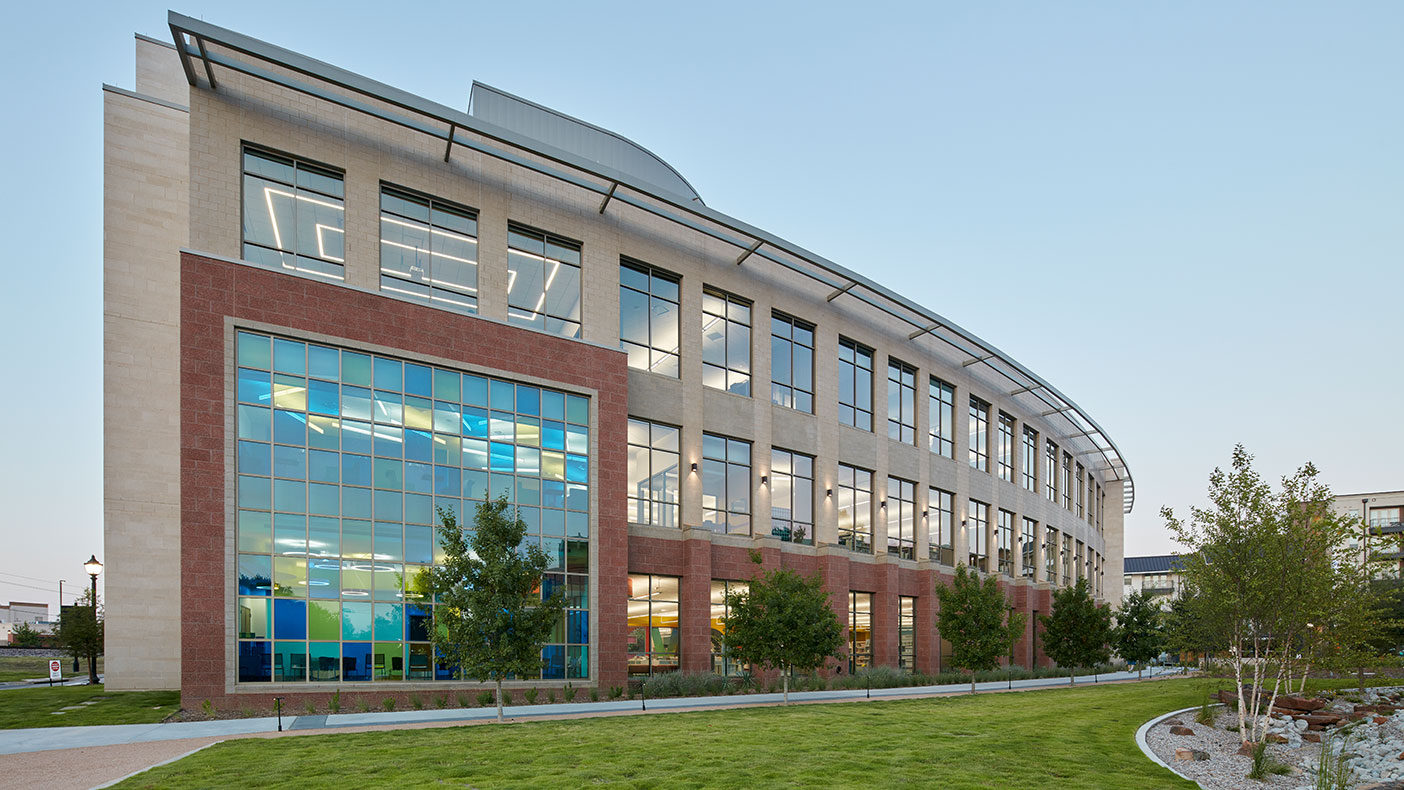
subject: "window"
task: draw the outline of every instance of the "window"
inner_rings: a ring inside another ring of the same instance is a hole
[[[813,512],[813,456],[772,447],[770,480],[772,509],[772,534],[784,541],[812,544],[814,537]]]
[[[1067,510],[1071,511],[1073,508],[1072,502],[1073,484],[1073,478],[1072,457],[1069,453],[1063,452],[1062,473],[1062,484],[1061,488],[1062,500],[1062,506]]]
[[[841,423],[868,431],[872,429],[873,350],[848,339],[840,338],[839,363],[840,382],[839,395],[839,418]]]
[[[1038,489],[1037,477],[1038,461],[1038,432],[1026,426],[1023,430],[1023,440],[1021,458],[1022,479],[1023,489],[1037,493]]]
[[[915,483],[898,478],[888,477],[887,496],[885,506],[887,526],[887,552],[905,559],[915,559]]]
[[[928,527],[929,558],[943,565],[954,566],[954,494],[937,488],[928,488],[928,509],[927,513]]]
[[[1060,545],[1060,538],[1059,531],[1051,527],[1047,527],[1044,545],[1045,565],[1045,581],[1055,586],[1058,582],[1058,560]]]
[[[436,305],[475,314],[478,306],[477,212],[437,199],[382,185],[381,189],[380,240],[381,290],[426,300]]]
[[[729,613],[728,595],[746,595],[750,589],[747,582],[711,580],[710,625],[712,670],[715,674],[723,676],[737,676],[745,674],[750,666],[739,662],[731,657],[726,641],[726,632],[724,619]]]
[[[916,369],[902,362],[889,358],[887,390],[888,394],[888,430],[889,438],[909,444],[915,444],[915,387]]]
[[[1095,504],[1095,479],[1092,472],[1088,472],[1086,479],[1086,495],[1087,499],[1086,510],[1086,520],[1088,524],[1093,524],[1094,520]]]
[[[631,574],[628,576],[629,590],[627,617],[629,631],[627,664],[629,676],[646,675],[677,670],[679,666],[680,631],[679,626],[679,577]]]
[[[522,546],[538,546],[548,557],[540,594],[564,593],[567,607],[540,653],[543,679],[582,679],[588,677],[590,632],[590,403],[586,396],[318,343],[241,330],[236,333],[234,390],[236,573],[231,594],[237,628],[237,682],[454,681],[455,669],[436,660],[429,637],[434,603],[416,581],[420,570],[442,560],[440,508],[454,514],[465,529],[473,529],[468,512],[490,497],[505,496],[527,527]]]
[[[909,674],[915,672],[916,664],[916,636],[915,597],[899,596],[899,638],[898,642],[899,652],[899,668]]]
[[[988,550],[987,545],[988,537],[987,533],[989,517],[989,505],[975,500],[969,500],[968,530],[969,566],[980,571],[987,571]]]
[[[1013,535],[1014,513],[999,508],[996,525],[999,572],[1009,576],[1013,575],[1014,568]]]
[[[931,452],[949,458],[954,458],[954,386],[932,376],[929,381],[929,436]]]
[[[679,428],[630,417],[628,421],[628,439],[629,521],[633,523],[670,527],[679,527]]]
[[[298,271],[335,280],[344,280],[344,184],[341,172],[292,158],[246,147],[243,152],[243,258],[270,267]]]
[[[704,434],[702,470],[703,498],[703,526],[717,532],[732,534],[751,534],[750,507],[751,475],[751,443],[715,434]]]
[[[581,335],[581,247],[579,243],[519,225],[508,224],[508,318],[510,322],[561,336],[575,338]]]
[[[1074,556],[1075,572],[1078,579],[1082,579],[1086,577],[1085,566],[1085,554],[1084,543],[1081,541],[1076,541],[1076,546]]]
[[[771,328],[772,403],[807,413],[813,413],[814,383],[814,326],[779,313],[773,313]]]
[[[855,551],[867,553],[872,551],[873,532],[872,527],[872,472],[859,468],[840,463],[838,467],[837,493],[838,529],[839,544]]]
[[[989,404],[981,399],[971,396],[969,403],[969,465],[973,468],[983,472],[989,472],[988,420],[989,416]]]
[[[1100,599],[1103,595],[1103,584],[1102,559],[1100,554],[1095,554],[1095,560],[1093,566],[1093,574],[1095,590],[1095,596]]]
[[[1014,482],[1014,448],[1015,422],[1014,418],[1000,411],[998,418],[997,466],[999,479],[1008,482]]]
[[[1084,490],[1084,484],[1085,471],[1082,463],[1076,465],[1075,479],[1076,497],[1076,514],[1079,519],[1083,519],[1085,511]]]
[[[1073,584],[1073,536],[1064,534],[1063,537],[1063,543],[1061,555],[1062,559],[1062,583],[1066,586]]]
[[[1045,494],[1048,501],[1057,503],[1058,458],[1059,452],[1058,447],[1053,441],[1047,440],[1045,447]]]
[[[1095,526],[1098,533],[1103,532],[1103,521],[1105,501],[1105,492],[1099,484],[1096,488],[1096,496],[1094,502],[1096,506],[1096,522]]]
[[[649,371],[674,378],[679,378],[679,348],[680,336],[679,277],[639,262],[622,260],[620,268],[620,334],[622,347],[628,354],[628,365],[632,368]]]
[[[737,394],[750,397],[751,329],[751,307],[749,302],[724,292],[709,288],[704,290],[703,299],[702,337],[703,385]]]
[[[849,673],[852,674],[861,669],[872,666],[873,656],[872,612],[872,593],[862,592],[850,592],[849,620]]]
[[[1036,569],[1036,551],[1038,531],[1038,522],[1027,517],[1023,519],[1020,548],[1021,560],[1021,576],[1025,578],[1034,579]]]

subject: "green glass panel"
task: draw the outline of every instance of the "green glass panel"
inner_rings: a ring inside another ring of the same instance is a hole
[[[299,557],[274,557],[273,567],[274,573],[274,586],[275,596],[280,597],[303,598],[307,597],[307,563],[305,558]]]
[[[374,680],[402,680],[404,673],[404,644],[400,642],[375,642],[373,652]]]
[[[313,640],[339,640],[341,636],[341,604],[336,601],[311,601],[309,605],[309,637]]]
[[[272,534],[271,517],[268,512],[248,511],[240,510],[238,516],[238,544],[240,552],[255,553],[272,553]]]
[[[342,626],[342,639],[347,640],[365,641],[371,639],[372,619],[372,605],[368,602],[358,601],[354,602],[348,601],[341,604]]]
[[[237,357],[239,366],[257,368],[267,370],[271,368],[271,350],[270,339],[266,336],[255,335],[239,331],[237,335]]]
[[[372,359],[369,355],[350,352],[342,353],[342,359],[341,382],[367,387],[372,385]]]

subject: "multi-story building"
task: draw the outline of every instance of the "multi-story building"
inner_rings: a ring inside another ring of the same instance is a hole
[[[1180,595],[1181,589],[1180,559],[1178,555],[1148,555],[1150,556],[1126,557],[1123,563],[1124,597],[1136,591],[1158,600],[1162,607],[1166,607]]]
[[[1351,548],[1369,549],[1376,558],[1389,561],[1382,564],[1381,575],[1404,576],[1404,491],[1379,492],[1339,495],[1334,497],[1333,508],[1337,513],[1359,519],[1364,528],[1359,539],[1351,541]]]
[[[545,648],[543,677],[517,683],[615,686],[637,676],[669,670],[735,672],[721,626],[726,591],[744,585],[761,566],[821,574],[848,641],[846,672],[875,663],[934,673],[943,663],[933,589],[963,562],[999,578],[1019,611],[1048,611],[1051,587],[1089,576],[1099,599],[1120,599],[1123,516],[1134,500],[1130,473],[1115,445],[1086,412],[1046,380],[969,331],[840,265],[711,208],[668,164],[620,136],[477,83],[466,114],[229,30],[172,13],[173,43],[138,36],[135,90],[105,87],[105,472],[108,684],[114,688],[180,688],[190,701],[375,687],[377,698],[456,682],[427,644],[429,606],[412,579],[436,558],[437,507],[464,514],[488,496],[507,495],[553,562],[543,587],[566,590],[570,607]],[[1039,660],[1031,631],[1015,649],[1016,663]]]

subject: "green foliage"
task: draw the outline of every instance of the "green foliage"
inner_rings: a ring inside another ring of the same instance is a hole
[[[410,697],[411,706],[416,710],[421,710],[424,708],[425,704],[422,698],[417,694],[415,694]]]
[[[357,699],[356,704],[356,708],[358,712],[365,713],[370,711],[370,706],[368,701],[363,697]]]
[[[622,697],[624,693],[624,688],[617,686],[611,686],[609,690],[609,699],[612,700]]]
[[[431,634],[435,646],[448,664],[460,667],[463,677],[495,682],[502,698],[502,681],[506,676],[537,677],[542,669],[541,647],[563,616],[564,594],[560,589],[543,601],[537,593],[550,560],[534,542],[521,549],[527,525],[510,510],[506,496],[476,506],[473,538],[466,540],[453,514],[440,508],[440,542],[445,554],[443,564],[425,569],[419,576],[420,587],[436,595],[440,605],[433,608],[434,625]],[[498,699],[498,719],[504,700]]]
[[[341,709],[341,694],[339,689],[336,689],[329,700],[328,709],[331,714],[338,714]]]
[[[1349,736],[1332,733],[1324,738],[1320,745],[1315,776],[1314,790],[1349,790],[1352,782],[1352,772],[1349,753]],[[1339,739],[1342,747],[1337,751],[1334,746]]]
[[[396,700],[390,696],[382,700],[382,708],[387,712],[394,711],[396,704]]]
[[[645,686],[649,698],[708,696],[722,695],[728,686],[727,678],[708,672],[699,673],[675,671],[656,675],[648,679]]]
[[[316,715],[316,706],[314,701],[309,698],[304,702],[304,711],[305,715]]]
[[[1209,726],[1214,725],[1217,719],[1217,715],[1213,707],[1209,702],[1202,704],[1196,715],[1196,722],[1202,725]]]
[[[473,699],[467,694],[461,693],[456,695],[458,707],[463,708],[469,708],[473,706]]]
[[[477,698],[477,705],[485,707],[493,704],[495,700],[495,696],[493,690],[483,690],[478,693]]]
[[[589,690],[589,697],[591,702],[599,702],[599,692],[598,687],[591,687]]]
[[[74,605],[62,608],[59,625],[55,632],[55,639],[67,654],[76,658],[90,660],[92,656],[102,655],[104,642],[104,621],[103,610],[100,600],[94,620],[93,595],[91,590],[85,590]]]
[[[1251,754],[1251,766],[1247,778],[1258,780],[1265,780],[1271,775],[1285,775],[1291,773],[1291,768],[1277,760],[1273,755],[1268,752],[1266,741],[1254,745]]]
[[[1114,632],[1114,640],[1117,653],[1124,659],[1137,665],[1139,675],[1141,666],[1160,654],[1164,646],[1163,619],[1161,611],[1151,598],[1138,591],[1126,597],[1116,615],[1117,625]]]
[[[573,702],[577,693],[576,687],[568,681],[563,688],[563,700],[568,703]]]
[[[1204,657],[1220,647],[1216,636],[1208,626],[1208,618],[1199,614],[1198,607],[1205,603],[1192,584],[1183,581],[1179,597],[1171,602],[1169,610],[1164,613],[1164,627],[1165,649],[1179,655],[1181,661],[1187,660],[1187,653]]]
[[[962,564],[958,565],[952,585],[938,584],[936,591],[939,600],[938,631],[952,646],[951,664],[971,672],[971,689],[973,694],[975,681],[973,673],[998,667],[1001,659],[1009,655],[1014,644],[1022,634],[1026,621],[1024,613],[1012,613],[1005,595],[993,575],[981,580],[979,575]]]
[[[438,709],[443,709],[447,707],[449,699],[447,694],[442,694],[434,697],[434,706]]]
[[[829,603],[829,596],[819,575],[802,576],[791,570],[778,569],[754,575],[747,588],[730,591],[726,597],[728,609],[724,619],[727,649],[736,661],[758,668],[781,670],[785,700],[788,704],[788,677],[790,672],[808,673],[817,670],[828,658],[841,656],[842,640],[842,625]]]
[[[529,704],[534,705],[539,694],[539,690],[535,686],[524,691],[524,697],[528,705]]]
[[[554,689],[547,688],[547,696],[546,698],[547,704],[554,704],[556,701],[556,694]]]
[[[1052,612],[1039,618],[1044,630],[1040,642],[1046,654],[1072,675],[1076,667],[1096,665],[1107,661],[1110,655],[1109,643],[1113,634],[1110,609],[1105,605],[1099,605],[1092,599],[1086,577],[1079,577],[1075,585],[1054,591],[1052,598]]]
[[[211,700],[206,699],[201,702],[201,708],[204,715],[209,718],[214,718],[214,707]]]
[[[27,648],[41,647],[43,641],[44,635],[27,623],[19,623],[13,628],[12,633],[14,647]]]

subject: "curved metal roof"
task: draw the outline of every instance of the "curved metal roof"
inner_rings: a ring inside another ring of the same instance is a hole
[[[1078,457],[1100,456],[1102,468],[1123,483],[1123,512],[1130,513],[1135,501],[1134,480],[1122,455],[1108,434],[1083,408],[1007,354],[962,327],[867,278],[792,243],[669,191],[662,191],[628,172],[581,156],[382,83],[268,43],[170,11],[168,21],[188,83],[200,87],[194,66],[201,63],[209,88],[217,90],[216,65],[445,141],[446,162],[457,145],[601,195],[600,214],[616,201],[680,225],[739,249],[738,265],[757,257],[830,288],[828,301],[843,297],[855,299],[911,328],[908,341],[931,341],[921,353],[955,355],[974,376],[978,370],[988,386],[1002,381],[1012,388],[1003,393],[1052,426],[1060,420],[1067,433],[1052,437]],[[220,49],[242,54],[353,94],[339,93],[226,55]],[[522,153],[506,150],[491,143],[499,143]]]

